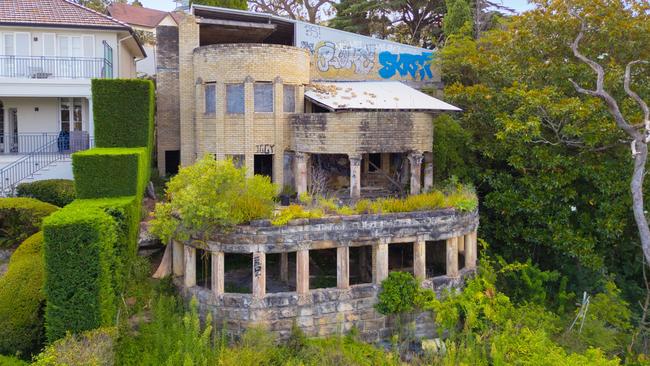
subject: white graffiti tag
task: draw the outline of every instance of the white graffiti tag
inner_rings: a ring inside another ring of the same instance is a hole
[[[318,69],[322,72],[327,72],[331,67],[335,69],[351,69],[354,65],[354,72],[358,74],[367,74],[373,69],[375,62],[375,51],[373,46],[367,46],[364,48],[355,48],[348,46],[339,46],[332,42],[327,41],[318,44],[316,51]]]

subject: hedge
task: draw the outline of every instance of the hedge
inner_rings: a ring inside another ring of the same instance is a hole
[[[99,79],[92,79],[93,110],[95,129],[95,142],[97,147],[147,147],[150,151],[153,144],[154,112],[154,87],[152,82],[147,80]]]
[[[74,181],[66,179],[50,179],[26,183],[22,183],[17,186],[17,195],[20,197],[28,197],[32,198],[61,207],[63,207],[72,202],[75,198],[75,194]]]
[[[31,236],[21,244],[11,257],[7,271],[4,276],[0,276],[0,353],[27,356],[40,350],[44,340],[43,327],[43,309],[45,300],[43,291],[44,273],[44,265],[42,253],[43,234],[40,232]]]
[[[97,199],[81,199],[73,201],[66,209],[101,209],[112,217],[117,225],[117,238],[115,246],[114,283],[115,290],[119,293],[123,288],[125,279],[128,272],[128,267],[137,254],[137,243],[139,231],[140,212],[139,207],[139,200],[134,196],[124,197]]]
[[[0,248],[13,247],[17,245],[31,235],[39,231],[43,218],[60,209],[52,204],[47,203],[31,198],[0,198]]]
[[[46,272],[45,291],[47,302],[45,313],[45,329],[47,341],[52,342],[62,337],[69,331],[76,333],[113,323],[116,311],[116,299],[114,290],[112,269],[115,264],[114,248],[118,236],[116,223],[112,217],[99,208],[79,206],[58,211],[44,220],[43,224],[45,268]]]
[[[75,186],[77,197],[83,199],[130,196],[142,197],[149,178],[148,168],[149,160],[146,148],[97,148],[73,154],[73,171],[75,179]]]

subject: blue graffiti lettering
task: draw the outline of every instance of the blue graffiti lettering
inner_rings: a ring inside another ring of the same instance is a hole
[[[424,52],[420,55],[403,53],[395,54],[388,51],[386,51],[379,53],[378,60],[382,67],[379,71],[379,75],[385,79],[390,79],[397,73],[403,77],[409,75],[414,79],[418,77],[421,80],[433,78],[433,74],[430,67],[430,63],[433,53],[429,52]]]

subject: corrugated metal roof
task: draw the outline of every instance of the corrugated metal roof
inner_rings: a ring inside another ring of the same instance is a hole
[[[305,97],[311,101],[331,111],[344,110],[417,110],[440,111],[460,111],[461,109],[421,92],[398,81],[370,81],[366,82],[322,82],[310,84],[305,90]]]

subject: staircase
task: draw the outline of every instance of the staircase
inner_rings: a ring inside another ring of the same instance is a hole
[[[44,173],[49,168],[60,162],[69,162],[70,157],[73,152],[87,149],[92,143],[92,139],[88,140],[81,144],[71,141],[64,141],[65,148],[62,148],[62,140],[55,138],[36,149],[19,158],[19,159],[0,169],[0,197],[6,197],[15,195],[15,191],[18,184],[27,180],[33,180],[39,172]]]

